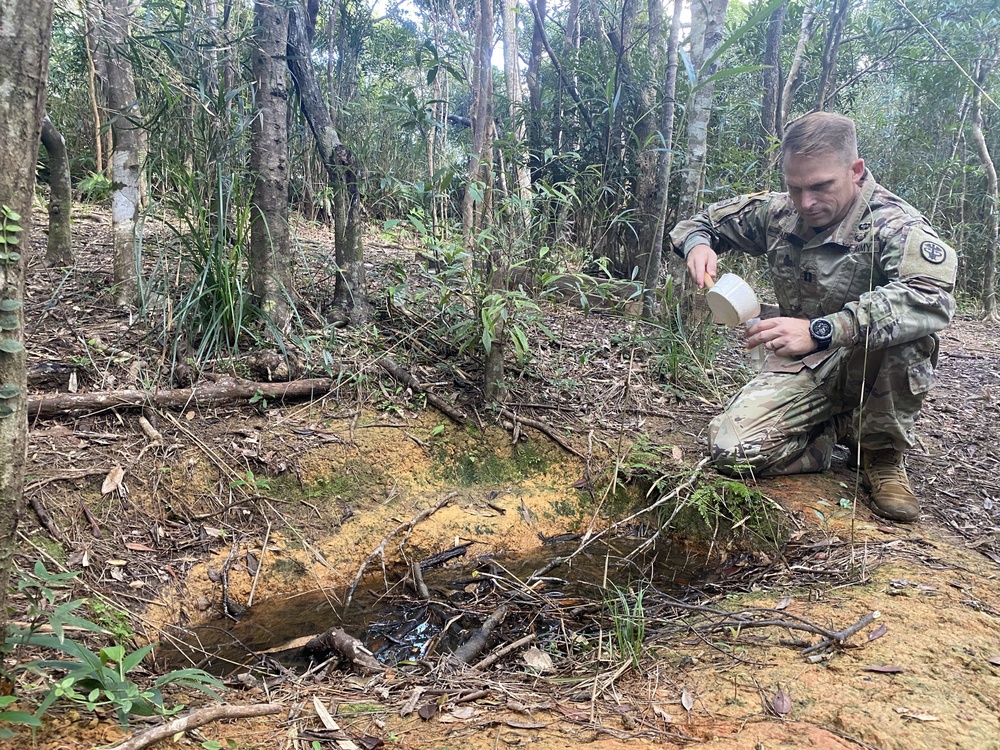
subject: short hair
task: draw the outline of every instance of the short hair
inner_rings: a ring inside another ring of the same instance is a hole
[[[845,116],[835,113],[816,111],[797,118],[787,125],[781,144],[781,154],[783,159],[790,155],[812,155],[831,154],[843,157],[845,162],[852,162],[858,158],[857,134],[854,121]]]

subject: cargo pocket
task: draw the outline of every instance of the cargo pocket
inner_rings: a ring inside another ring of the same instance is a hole
[[[925,359],[909,365],[907,371],[910,392],[914,395],[919,395],[927,392],[934,386],[934,371],[930,359]]]

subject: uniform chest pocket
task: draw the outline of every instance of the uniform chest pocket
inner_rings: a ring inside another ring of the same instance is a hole
[[[817,291],[826,314],[842,309],[846,303],[858,300],[860,296],[885,282],[877,265],[874,249],[860,247],[852,252],[835,252],[825,253],[814,266],[819,282]]]

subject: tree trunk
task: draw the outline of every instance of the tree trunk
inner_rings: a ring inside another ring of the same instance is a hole
[[[512,131],[511,135],[518,152],[511,155],[514,163],[516,194],[522,219],[526,229],[530,220],[531,185],[527,162],[525,121],[522,106],[523,97],[521,77],[518,58],[517,25],[517,0],[503,0],[503,38],[505,82],[509,104],[509,115]]]
[[[812,37],[818,10],[821,0],[810,0],[804,9],[797,43],[780,98],[780,114],[777,124],[777,134],[779,138],[783,135],[785,124],[787,123],[795,93],[800,85],[800,73],[807,46]]]
[[[998,188],[998,175],[984,135],[982,105],[983,93],[993,60],[979,60],[975,78],[970,123],[971,136],[987,179],[987,222],[983,280],[983,301],[985,317],[994,321],[999,318],[996,297],[996,270],[997,248],[1000,243],[1000,222],[998,218],[1000,195]]]
[[[127,0],[106,0],[104,22],[104,44],[107,67],[107,96],[112,125],[113,147],[111,158],[113,255],[112,260],[113,280],[116,286],[115,301],[116,305],[133,305],[137,300],[137,272],[135,245],[136,222],[142,198],[142,171],[146,156],[146,137],[138,104],[133,69],[126,52],[129,35],[129,9]]]
[[[705,82],[716,72],[717,62],[706,64],[723,40],[723,25],[729,0],[694,0],[691,10],[691,36],[692,44],[691,59],[697,74],[695,88],[690,98],[687,112],[688,122],[687,144],[686,149],[687,161],[682,180],[679,210],[681,216],[691,216],[698,210],[707,151],[709,122],[711,117],[714,94],[714,84]]]
[[[68,156],[64,138],[46,114],[42,124],[41,140],[49,155],[50,188],[48,238],[45,260],[47,265],[54,267],[69,267],[73,265],[73,255],[71,240],[72,189]]]
[[[841,43],[849,9],[850,0],[834,0],[833,6],[822,57],[822,67],[818,93],[814,110],[821,111],[825,109],[836,82],[836,68],[838,51]]]
[[[651,276],[651,265],[655,265],[658,276],[660,249],[655,246],[655,237],[659,222],[659,214],[662,203],[658,191],[660,187],[659,172],[665,154],[663,150],[664,134],[658,131],[660,107],[667,104],[657,101],[657,92],[666,57],[664,19],[662,0],[648,0],[648,41],[650,74],[639,86],[639,117],[634,126],[639,146],[636,169],[636,196],[638,227],[637,236],[636,279],[646,282]],[[644,292],[648,309],[651,303],[650,295]]]
[[[461,206],[462,214],[463,240],[471,259],[474,238],[481,223],[475,220],[484,215],[483,207],[488,201],[492,150],[489,138],[492,126],[492,68],[491,59],[494,39],[493,6],[491,0],[477,0],[475,22],[475,40],[473,50],[470,117],[471,123],[471,142],[468,165],[467,183]]]
[[[301,108],[309,124],[332,186],[343,195],[338,205],[336,251],[337,278],[334,302],[347,321],[355,325],[363,324],[368,318],[368,308],[363,245],[361,241],[361,205],[357,166],[348,150],[341,141],[322,96],[312,63],[308,15],[304,0],[299,0],[292,6],[289,17],[288,63],[299,97]]]
[[[772,12],[767,28],[762,83],[763,93],[762,98],[760,134],[765,162],[767,166],[765,173],[769,182],[779,153],[776,142],[778,138],[781,85],[781,44],[783,29],[788,3],[786,2]]]
[[[28,249],[37,152],[44,112],[52,18],[52,0],[4,0],[0,5],[0,92],[0,155],[0,263],[0,336],[0,407],[4,413],[0,417],[0,538],[6,541],[0,545],[0,647],[4,643],[7,621],[7,596],[17,522],[22,501],[27,430],[23,300],[25,287],[26,259],[18,255],[18,249]]]
[[[529,148],[534,169],[540,168],[544,147],[541,122],[542,112],[542,99],[541,68],[544,51],[544,21],[546,10],[546,0],[527,0],[533,11],[533,30],[528,63],[526,71],[526,83],[528,88],[530,117],[528,123]]]
[[[656,230],[653,241],[653,252],[647,265],[644,286],[648,289],[653,289],[658,284],[663,241],[666,231],[669,197],[669,191],[673,162],[673,134],[676,111],[676,83],[679,64],[678,60],[680,32],[682,11],[684,6],[682,0],[674,0],[674,7],[666,53],[666,71],[663,94],[664,103],[661,115],[660,131],[663,139],[663,152],[660,159],[657,180],[657,192],[660,202],[657,218]],[[644,313],[648,318],[653,316],[653,295],[648,293],[644,299]],[[679,290],[683,286],[675,285]]]
[[[252,66],[256,84],[255,108],[251,144],[250,168],[255,180],[251,205],[251,234],[249,262],[253,294],[262,311],[281,332],[286,332],[292,316],[292,276],[288,221],[288,186],[287,89],[285,64],[280,60],[286,54],[288,35],[288,10],[284,5],[270,0],[258,0],[254,7],[254,46],[252,50]]]

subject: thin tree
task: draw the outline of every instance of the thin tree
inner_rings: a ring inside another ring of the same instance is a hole
[[[807,0],[803,13],[796,45],[781,94],[780,101],[780,113],[777,123],[777,135],[779,139],[783,134],[785,125],[788,120],[795,94],[801,84],[801,72],[807,46],[813,35],[819,7],[823,0]]]
[[[514,163],[516,194],[519,200],[523,220],[526,226],[530,220],[531,181],[527,163],[527,148],[525,122],[522,110],[523,90],[518,55],[517,14],[517,0],[503,0],[503,39],[505,83],[509,105],[508,115],[511,123],[513,141],[525,150],[514,155]]]
[[[830,19],[822,56],[820,81],[815,106],[815,110],[824,110],[828,104],[833,91],[836,87],[836,73],[838,53],[844,34],[851,0],[834,0],[833,8]]]
[[[985,316],[992,321],[1000,320],[997,307],[996,292],[996,270],[997,248],[1000,243],[1000,218],[997,213],[1000,208],[1000,191],[997,172],[984,132],[983,123],[982,100],[987,78],[996,61],[996,57],[978,60],[976,67],[970,121],[971,138],[974,144],[987,179],[986,203],[987,223],[982,295]]]
[[[72,191],[69,161],[65,139],[46,114],[43,123],[41,133],[41,141],[49,155],[49,170],[50,196],[48,210],[48,230],[47,249],[45,257],[46,264],[53,267],[68,267],[73,265],[73,253],[71,243],[71,227]]]
[[[336,227],[335,254],[337,273],[334,302],[344,322],[360,325],[368,320],[368,309],[361,217],[361,199],[357,164],[350,152],[341,140],[322,95],[312,62],[311,45],[314,18],[309,14],[304,0],[297,0],[290,7],[287,59],[301,107],[315,140],[333,189],[346,191],[346,199],[335,217]]]
[[[713,54],[723,41],[723,25],[729,0],[695,0],[691,7],[691,59],[698,76],[689,102],[687,113],[688,124],[686,153],[687,159],[682,179],[679,208],[679,216],[691,216],[698,209],[703,182],[708,140],[708,132],[715,87],[711,79],[715,72],[719,60],[713,60]]]
[[[107,72],[106,90],[113,140],[113,149],[111,157],[113,254],[112,261],[113,280],[116,286],[115,301],[117,305],[131,305],[136,302],[138,269],[136,263],[135,240],[136,222],[141,206],[143,186],[142,172],[147,150],[147,137],[143,126],[132,65],[128,55],[127,46],[130,34],[130,9],[127,0],[105,0],[102,44],[98,48],[104,59],[103,67]]]
[[[252,67],[255,79],[256,91],[250,167],[255,179],[251,207],[251,235],[249,263],[253,293],[262,311],[280,331],[285,331],[291,320],[292,270],[289,250],[288,199],[287,73],[284,61],[288,39],[288,10],[282,3],[259,0],[254,4],[254,45],[252,53]]]
[[[764,61],[764,69],[762,75],[762,94],[760,136],[768,167],[765,172],[769,181],[777,158],[778,150],[776,146],[779,130],[781,83],[781,42],[788,3],[785,2],[773,11],[770,17],[766,34]]]
[[[7,595],[17,522],[22,502],[27,436],[27,390],[25,364],[23,303],[25,286],[26,259],[18,254],[28,248],[37,151],[44,113],[52,18],[52,0],[5,0],[0,5],[0,92],[0,161],[0,318],[6,322],[0,328],[0,536],[4,541],[0,546],[0,647],[5,639],[7,620]]]

